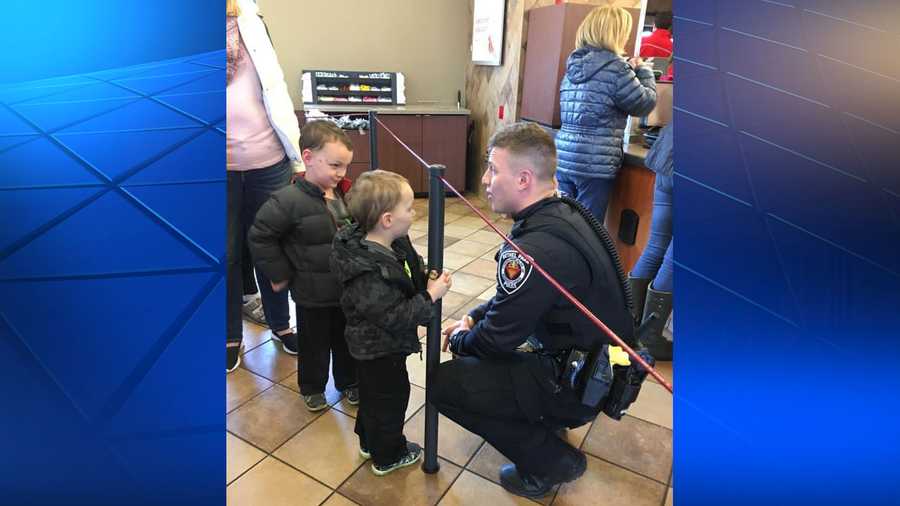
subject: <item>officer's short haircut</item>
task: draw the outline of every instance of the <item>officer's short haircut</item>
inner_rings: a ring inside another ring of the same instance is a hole
[[[328,142],[339,142],[345,146],[349,151],[353,151],[352,141],[346,133],[332,121],[328,120],[310,120],[302,128],[300,132],[300,147],[301,151],[308,149],[315,151],[322,149]]]
[[[553,137],[537,124],[529,122],[517,122],[500,128],[490,139],[488,145],[488,152],[494,148],[503,148],[515,156],[526,159],[530,162],[538,178],[544,181],[551,181],[555,179],[557,160],[556,148]]]
[[[673,16],[671,11],[663,11],[658,13],[654,17],[654,26],[660,29],[664,29],[668,30],[671,28]]]
[[[355,181],[347,196],[349,213],[366,233],[374,229],[383,214],[395,208],[401,200],[404,187],[409,186],[408,180],[400,174],[384,170],[364,171]]]

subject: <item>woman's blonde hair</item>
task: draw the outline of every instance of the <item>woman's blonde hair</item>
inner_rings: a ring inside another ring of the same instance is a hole
[[[578,28],[576,35],[576,47],[580,49],[585,46],[591,46],[608,50],[618,55],[626,53],[624,47],[628,40],[632,26],[632,18],[628,11],[621,7],[607,5],[598,7],[591,11]]]
[[[240,15],[240,9],[238,5],[238,0],[226,0],[226,15],[229,16],[235,16],[235,17]]]

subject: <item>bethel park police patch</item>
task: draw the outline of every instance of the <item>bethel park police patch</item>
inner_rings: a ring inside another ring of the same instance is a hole
[[[507,294],[512,294],[524,285],[532,271],[532,266],[513,249],[507,249],[501,252],[498,261],[498,283],[501,289]]]

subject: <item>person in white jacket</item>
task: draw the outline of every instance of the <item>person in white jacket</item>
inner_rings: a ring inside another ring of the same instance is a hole
[[[235,370],[240,363],[243,324],[242,319],[243,281],[241,268],[248,230],[259,208],[273,192],[289,184],[293,173],[303,171],[299,145],[299,126],[277,57],[256,3],[250,0],[228,0],[226,10],[227,85],[226,90],[227,107],[226,134],[227,156],[227,206],[226,373]],[[266,321],[275,340],[280,341],[286,353],[297,354],[297,336],[290,326],[288,291],[276,293],[263,273],[257,270],[256,274]]]

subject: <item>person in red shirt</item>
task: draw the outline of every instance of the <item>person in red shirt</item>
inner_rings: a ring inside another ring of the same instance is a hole
[[[655,57],[668,57],[672,54],[673,48],[671,27],[672,21],[672,14],[669,10],[655,14],[654,21],[654,31],[648,36],[642,38],[640,52],[640,57],[644,58]]]
[[[674,81],[674,66],[671,60],[673,52],[673,47],[671,27],[672,21],[672,14],[669,10],[655,14],[654,21],[654,31],[648,36],[642,38],[640,50],[640,57],[645,58],[657,57],[670,59],[666,74],[660,78],[660,81]]]

